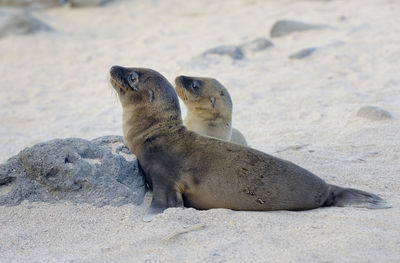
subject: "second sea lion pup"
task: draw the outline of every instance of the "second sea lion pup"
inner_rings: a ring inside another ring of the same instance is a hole
[[[183,122],[188,129],[199,133],[203,135],[211,136],[221,140],[230,141],[238,144],[247,145],[247,143],[243,135],[236,129],[231,127],[232,119],[232,110],[233,104],[229,93],[223,85],[215,79],[209,78],[179,76],[175,78],[175,88],[178,95],[184,103],[188,110],[187,114]]]
[[[310,172],[292,163],[244,146],[204,136],[188,130],[183,126],[178,98],[171,84],[160,74],[154,70],[141,68],[128,68],[113,66],[110,73],[112,84],[118,94],[123,110],[123,134],[126,145],[137,157],[149,185],[153,190],[153,198],[147,214],[143,220],[150,221],[152,217],[170,207],[192,207],[198,209],[225,208],[236,210],[266,211],[271,210],[304,210],[327,206],[351,206],[373,208],[385,208],[389,207],[384,200],[373,194],[349,188],[344,188],[329,184]]]

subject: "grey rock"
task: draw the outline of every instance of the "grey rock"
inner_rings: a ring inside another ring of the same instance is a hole
[[[309,30],[322,29],[328,28],[328,26],[327,25],[317,24],[304,23],[302,22],[290,20],[278,20],[272,27],[270,33],[271,38],[277,37],[281,37],[289,34],[293,32],[305,31]]]
[[[111,1],[109,0],[69,0],[71,7],[84,7],[97,6],[101,6]]]
[[[393,118],[392,117],[392,115],[387,111],[378,107],[374,106],[367,105],[362,107],[358,110],[357,115],[359,117],[365,118],[374,121],[385,120]]]
[[[52,28],[43,22],[29,14],[28,12],[24,12],[8,10],[0,10],[0,38],[9,35],[21,35],[30,34],[42,31],[52,31]]]
[[[259,39],[255,39],[252,41],[244,43],[241,45],[240,46],[244,52],[257,52],[262,51],[268,48],[273,46],[273,43],[269,40],[265,38],[257,38]]]
[[[239,60],[244,58],[244,54],[242,48],[237,46],[229,45],[223,45],[225,46],[220,46],[213,48],[209,49],[202,53],[202,56],[205,57],[208,55],[213,55],[228,56],[235,60]]]
[[[316,49],[315,47],[313,47],[309,48],[303,49],[294,53],[289,56],[290,59],[302,59],[311,55]]]
[[[27,7],[37,9],[52,7],[58,6],[63,4],[67,1],[65,0],[0,0],[0,6],[4,6],[21,7]]]
[[[146,189],[144,177],[140,169],[136,158],[123,144],[122,136],[105,136],[90,141],[77,138],[59,139],[37,144],[23,150],[4,164],[0,165],[0,205],[12,206],[17,205],[24,200],[34,201],[53,202],[60,200],[66,200],[76,203],[88,203],[98,206],[110,205],[117,206],[130,203],[137,204],[142,203]]]

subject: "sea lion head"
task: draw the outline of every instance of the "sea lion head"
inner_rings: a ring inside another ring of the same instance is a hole
[[[123,106],[129,105],[133,107],[138,107],[142,104],[147,104],[147,107],[151,106],[152,107],[173,108],[180,111],[178,100],[172,86],[164,76],[154,70],[145,68],[129,68],[118,66],[113,66],[110,70],[110,81],[113,87],[116,91]]]
[[[207,78],[182,76],[175,77],[175,88],[178,95],[182,100],[188,109],[188,111],[196,112],[200,114],[203,112],[208,112],[214,115],[220,115],[224,118],[231,119],[232,111],[232,100],[226,88],[219,82],[215,79],[211,78]]]
[[[159,130],[166,127],[178,126],[182,124],[181,113],[178,98],[172,86],[164,76],[154,70],[145,68],[129,68],[118,66],[113,66],[110,70],[110,82],[117,93],[123,109],[123,125],[124,139],[128,141],[135,136],[143,136],[151,131]]]

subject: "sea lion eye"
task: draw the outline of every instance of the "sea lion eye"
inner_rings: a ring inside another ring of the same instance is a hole
[[[193,81],[191,84],[191,87],[194,89],[198,89],[199,87],[199,83],[197,81]]]
[[[128,82],[129,85],[132,89],[137,90],[137,87],[135,85],[137,84],[139,76],[138,75],[136,72],[131,72],[128,76],[127,78]]]

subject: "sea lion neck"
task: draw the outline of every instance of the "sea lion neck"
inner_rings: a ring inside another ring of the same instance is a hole
[[[188,119],[192,119],[203,123],[212,123],[216,125],[222,125],[231,127],[232,120],[232,116],[230,115],[223,114],[222,112],[210,110],[209,108],[193,107],[187,107],[187,114],[184,120]]]
[[[162,114],[154,114],[152,111],[146,110],[135,107],[130,107],[125,105],[123,108],[123,135],[125,142],[130,150],[136,155],[139,154],[145,141],[155,137],[161,138],[169,135],[184,128],[180,112],[175,109],[166,109],[162,110]]]
[[[201,115],[196,112],[194,113],[188,110],[187,114],[184,120],[184,125],[192,130],[193,130],[205,135],[217,138],[220,138],[224,140],[230,140],[232,127],[231,126],[231,118],[225,118],[220,115],[216,114],[212,114],[208,113],[208,114]]]
[[[207,122],[224,123],[230,126],[231,126],[231,117],[229,116],[225,116],[218,112],[211,112],[208,110],[201,111],[197,110],[193,111],[192,110],[188,109],[187,114],[185,119],[188,118],[192,118],[202,122]]]
[[[110,70],[111,83],[118,94],[123,110],[123,130],[124,140],[129,149],[136,155],[139,155],[146,140],[157,138],[163,138],[167,134],[183,128],[181,114],[178,97],[173,88],[166,78],[159,73],[151,69],[143,68],[129,68],[118,66],[113,66]]]

